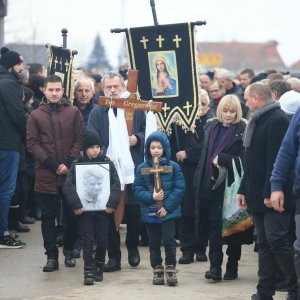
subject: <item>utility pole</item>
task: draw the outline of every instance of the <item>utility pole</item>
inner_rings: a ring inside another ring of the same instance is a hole
[[[3,47],[4,45],[4,18],[7,14],[7,0],[0,0],[0,47]]]

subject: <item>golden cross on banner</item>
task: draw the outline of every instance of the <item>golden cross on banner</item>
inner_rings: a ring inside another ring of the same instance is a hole
[[[63,61],[61,57],[59,64],[60,62],[61,70],[62,72],[62,69]]]
[[[69,63],[67,59],[65,63],[66,68],[66,72],[68,72],[70,63]]]
[[[60,62],[57,60],[57,56],[56,55],[54,62],[55,63],[54,67],[56,70],[56,65]]]
[[[184,110],[185,108],[187,112],[187,116],[191,115],[190,114],[190,109],[192,106],[189,101],[186,101],[186,106],[183,106]]]
[[[160,166],[159,162],[159,158],[157,156],[153,156],[153,163],[152,168],[141,168],[141,174],[144,175],[148,175],[153,174],[154,176],[154,188],[156,193],[160,192],[161,188],[162,190],[160,174],[163,173],[171,173],[172,171],[172,166]],[[157,201],[157,210],[158,210],[162,207],[163,203],[163,201]]]
[[[162,37],[160,34],[156,40],[159,44],[159,48],[162,48],[162,42],[166,39],[162,38]]]
[[[167,103],[164,103],[164,105],[162,109],[164,112],[164,117],[166,117],[167,111],[170,110],[170,107],[167,106]]]
[[[146,38],[144,35],[140,41],[142,43],[143,43],[144,50],[145,49],[147,49],[147,42],[150,40],[146,39]]]
[[[173,42],[177,43],[176,44],[176,48],[179,48],[179,42],[183,41],[182,40],[181,37],[180,39],[178,35],[175,35],[175,39],[174,37]]]

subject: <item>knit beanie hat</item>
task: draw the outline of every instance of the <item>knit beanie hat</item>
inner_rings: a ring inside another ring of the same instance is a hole
[[[0,65],[1,65],[7,69],[9,69],[18,64],[24,61],[23,57],[18,53],[14,51],[10,51],[7,47],[2,47],[0,51],[1,55],[0,60]]]
[[[294,115],[300,106],[300,93],[296,92],[293,90],[292,90],[285,93],[280,97],[279,102],[282,110],[288,115]]]
[[[101,142],[98,133],[92,130],[86,130],[83,135],[82,148],[82,150],[86,150],[92,146],[97,145],[101,146]]]

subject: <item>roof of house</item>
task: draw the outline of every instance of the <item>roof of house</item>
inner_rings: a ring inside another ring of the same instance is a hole
[[[250,68],[256,71],[261,71],[269,69],[275,69],[279,71],[283,71],[288,70],[286,66],[277,50],[278,43],[275,41],[271,41],[263,43],[248,43],[232,41],[233,42],[198,42],[198,56],[200,65],[205,68],[210,69],[208,68],[221,67],[233,71],[239,71],[246,68]]]

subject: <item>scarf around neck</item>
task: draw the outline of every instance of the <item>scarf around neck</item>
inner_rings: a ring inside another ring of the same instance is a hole
[[[245,148],[249,148],[250,147],[253,134],[254,131],[256,126],[257,121],[266,113],[273,109],[279,107],[280,109],[280,104],[276,102],[273,101],[275,100],[269,100],[263,107],[256,111],[252,113],[251,117],[248,122],[247,124],[243,138],[243,145]]]

